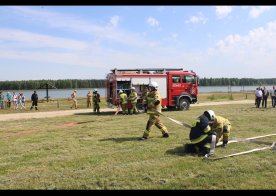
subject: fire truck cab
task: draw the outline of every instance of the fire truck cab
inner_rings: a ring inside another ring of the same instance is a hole
[[[191,103],[197,103],[198,85],[198,77],[195,72],[191,71],[184,71],[182,68],[178,69],[154,68],[150,69],[118,69],[114,68],[106,77],[106,100],[109,107],[118,106],[118,94],[119,90],[123,90],[129,96],[131,86],[135,88],[138,95],[137,107],[139,111],[143,111],[143,92],[145,88],[148,88],[149,82],[154,81],[158,83],[158,91],[160,92],[162,99],[162,106],[163,108],[183,110],[188,110]]]

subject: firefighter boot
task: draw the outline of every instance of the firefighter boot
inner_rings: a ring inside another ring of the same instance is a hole
[[[162,137],[164,138],[168,138],[169,136],[170,135],[166,132],[164,133],[163,133]]]

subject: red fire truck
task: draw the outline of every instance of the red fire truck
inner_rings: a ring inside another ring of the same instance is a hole
[[[191,103],[197,103],[198,85],[198,77],[195,72],[191,71],[184,71],[182,68],[178,69],[156,68],[144,69],[118,69],[114,68],[106,77],[106,100],[109,107],[118,106],[118,91],[121,90],[125,91],[127,95],[129,95],[131,87],[135,87],[136,91],[138,95],[137,107],[140,111],[143,110],[142,97],[143,89],[152,81],[158,82],[158,89],[161,94],[162,100],[162,106],[163,108],[167,107],[169,109],[188,110]]]

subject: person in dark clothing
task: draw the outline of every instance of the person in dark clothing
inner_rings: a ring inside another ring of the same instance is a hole
[[[93,110],[95,114],[97,112],[98,115],[100,112],[100,95],[97,90],[96,88],[93,92],[93,98],[92,96],[93,102]]]
[[[185,153],[195,153],[201,156],[209,157],[214,155],[215,146],[216,142],[216,132],[212,131],[211,132],[211,127],[208,125],[211,123],[215,120],[215,115],[214,111],[210,110],[209,110],[207,111],[206,111],[193,122],[191,130],[189,136],[190,142],[186,144],[185,145]]]
[[[263,94],[262,99],[262,107],[268,108],[267,107],[267,99],[269,95],[269,93],[267,89],[266,88],[265,86],[264,89],[262,91]]]
[[[32,103],[32,105],[30,109],[31,111],[33,108],[34,106],[36,111],[37,110],[38,110],[37,106],[38,100],[38,96],[36,92],[35,90],[31,97]]]

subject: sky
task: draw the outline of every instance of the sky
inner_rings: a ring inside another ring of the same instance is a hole
[[[90,6],[0,6],[0,81],[53,79],[104,79],[111,69],[119,68],[182,68],[186,70],[192,70],[197,73],[199,77],[216,78],[224,77],[229,78],[276,78],[276,6],[270,6],[124,6]]]

